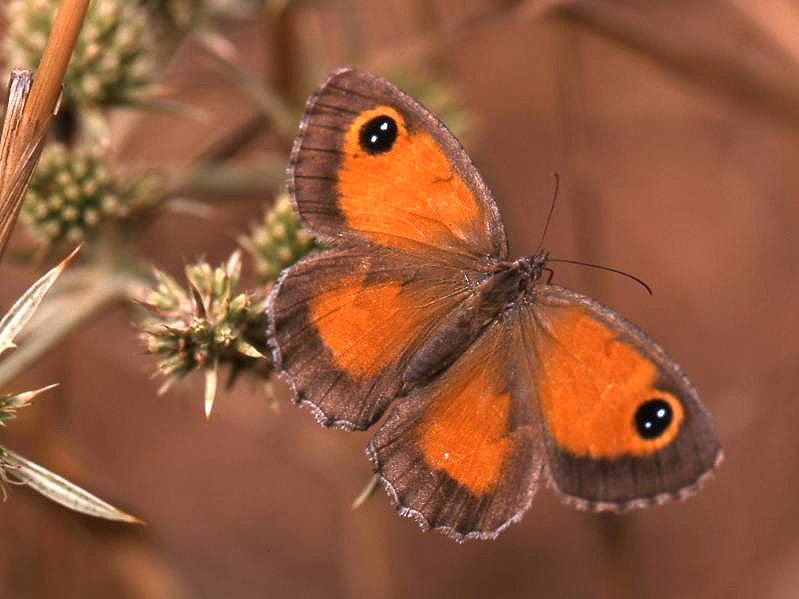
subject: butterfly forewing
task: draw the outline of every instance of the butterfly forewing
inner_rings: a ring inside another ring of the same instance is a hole
[[[325,236],[364,239],[384,245],[405,249],[414,247],[475,257],[479,260],[486,256],[501,258],[506,255],[506,239],[496,205],[490,193],[458,141],[437,119],[414,100],[383,79],[358,70],[343,69],[333,73],[309,101],[291,156],[289,171],[289,185],[303,223],[312,231]]]

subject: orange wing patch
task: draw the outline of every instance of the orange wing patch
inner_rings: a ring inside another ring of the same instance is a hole
[[[392,246],[402,245],[399,238],[447,248],[459,248],[473,244],[479,238],[486,246],[480,250],[490,254],[490,235],[486,229],[486,217],[481,206],[435,140],[426,132],[409,130],[404,120],[396,110],[387,106],[379,106],[357,115],[345,135],[342,164],[338,173],[338,208],[345,218],[348,226],[365,234],[371,241]],[[389,116],[397,122],[398,136],[389,152],[370,155],[359,146],[359,132],[364,123],[379,115]]]
[[[558,447],[578,456],[614,458],[624,454],[640,456],[648,455],[670,443],[679,431],[684,415],[681,403],[671,393],[654,387],[660,376],[655,365],[632,345],[618,338],[607,326],[592,318],[581,307],[559,308],[555,310],[541,310],[547,321],[536,324],[539,367],[536,377],[538,399],[547,428]],[[673,418],[667,430],[655,439],[647,440],[636,434],[634,422],[635,411],[641,403],[649,399],[663,399],[672,408]]]
[[[336,288],[320,293],[309,302],[309,319],[314,325],[323,343],[331,351],[333,364],[348,373],[351,377],[362,379],[372,376],[384,366],[388,356],[396,356],[416,334],[421,323],[428,319],[440,302],[422,301],[399,282],[394,281],[366,284],[364,274],[344,278]]]
[[[448,384],[438,386],[430,397],[430,407],[418,425],[418,448],[430,468],[443,470],[448,476],[477,496],[490,491],[500,479],[503,465],[513,447],[513,440],[508,434],[508,421],[511,399],[508,392],[497,390],[499,374],[477,364],[472,364],[453,377],[448,377]]]
[[[420,425],[419,449],[430,467],[443,470],[450,477],[476,495],[489,491],[500,478],[501,468],[512,443],[506,436],[506,426],[510,403],[510,394],[489,393],[485,377],[471,379],[463,389],[442,389],[437,396],[432,397],[433,406]]]

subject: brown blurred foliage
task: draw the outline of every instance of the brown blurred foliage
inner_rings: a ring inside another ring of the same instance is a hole
[[[706,489],[690,500],[619,517],[575,512],[543,489],[524,519],[493,542],[454,543],[396,515],[381,491],[355,512],[348,507],[371,473],[362,451],[369,434],[323,430],[306,412],[290,407],[282,388],[278,414],[246,381],[218,399],[210,423],[203,420],[200,383],[179,385],[165,398],[155,398],[156,381],[147,379],[153,365],[136,342],[130,309],[120,306],[85,327],[14,384],[23,389],[58,380],[62,386],[26,410],[2,436],[7,444],[149,522],[135,528],[93,521],[57,507],[24,489],[14,489],[0,509],[0,597],[123,597],[127,598],[254,597],[794,597],[799,595],[799,410],[798,325],[799,265],[794,232],[799,226],[799,8],[789,0],[531,2],[500,0],[376,1],[300,2],[280,17],[230,24],[223,32],[236,49],[239,63],[298,101],[312,91],[311,82],[337,66],[433,65],[451,78],[481,125],[469,150],[498,199],[515,255],[531,252],[536,246],[551,197],[554,171],[562,178],[557,210],[546,241],[554,256],[598,262],[642,276],[655,290],[653,298],[621,276],[567,266],[559,266],[555,281],[590,294],[642,326],[678,360],[693,380],[719,427],[727,459]],[[236,158],[282,143],[247,100],[209,67],[202,48],[188,38],[166,70],[164,81],[177,97],[201,106],[211,117],[201,124],[165,114],[120,113],[111,120],[120,155],[154,165],[185,164],[239,134]],[[270,197],[227,197],[217,201],[218,219],[212,223],[173,215],[160,219],[147,234],[145,254],[173,274],[198,254],[220,262]],[[34,270],[5,265],[0,300],[6,306],[34,277]]]

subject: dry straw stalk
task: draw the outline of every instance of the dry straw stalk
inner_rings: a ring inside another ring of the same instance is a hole
[[[63,0],[58,9],[48,41],[34,79],[31,85],[30,74],[23,71],[16,71],[12,76],[8,108],[0,142],[0,259],[12,231],[32,172],[36,164],[50,119],[56,110],[64,75],[88,7],[89,0]]]

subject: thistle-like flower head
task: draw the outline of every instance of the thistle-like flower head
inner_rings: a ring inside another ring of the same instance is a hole
[[[59,143],[53,143],[46,147],[31,181],[23,206],[21,217],[37,239],[45,245],[55,245],[64,240],[75,243],[90,239],[108,222],[120,223],[136,216],[143,210],[155,206],[164,196],[164,190],[160,178],[151,174],[124,176],[114,173],[107,159],[98,149],[80,145],[72,150]]]
[[[93,0],[90,4],[64,79],[65,102],[83,106],[104,106],[116,104],[125,104],[147,92],[154,70],[155,40],[145,12],[140,9],[138,3],[124,0]],[[13,0],[7,4],[5,12],[8,27],[4,49],[8,65],[13,68],[36,68],[42,55],[59,2],[55,0]]]
[[[156,284],[143,299],[142,303],[149,313],[140,325],[142,338],[148,352],[163,356],[158,365],[158,372],[166,379],[159,392],[164,393],[170,386],[190,373],[202,369],[206,375],[206,412],[209,413],[215,390],[218,368],[224,364],[230,364],[233,376],[245,370],[254,374],[263,381],[268,381],[272,373],[272,364],[267,345],[267,323],[265,311],[265,293],[258,296],[238,291],[241,262],[239,252],[234,252],[223,265],[213,268],[203,260],[186,267],[187,289],[165,273],[155,269]]]

